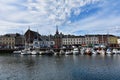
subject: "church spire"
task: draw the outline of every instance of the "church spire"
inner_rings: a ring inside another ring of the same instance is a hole
[[[57,25],[56,28],[56,34],[59,34],[58,27]]]

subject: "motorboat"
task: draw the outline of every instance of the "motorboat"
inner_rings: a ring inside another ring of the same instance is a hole
[[[39,51],[40,56],[41,55],[45,55],[45,51]]]
[[[54,52],[54,55],[60,55],[60,53],[58,52]]]
[[[79,53],[79,49],[78,48],[74,48],[73,51],[73,52],[74,55],[78,55]]]
[[[118,49],[117,54],[120,54],[120,50],[119,51]]]
[[[83,55],[85,52],[85,48],[81,48],[80,51],[81,54]]]
[[[98,48],[98,50],[96,50],[97,54],[101,54],[101,52]]]
[[[27,49],[21,51],[22,56],[23,55],[30,55],[31,54],[31,50],[25,50]]]
[[[71,50],[68,50],[64,53],[67,55],[72,55],[73,54]]]
[[[105,50],[101,49],[100,52],[101,55],[105,55],[105,53],[106,55]]]
[[[107,49],[106,52],[108,54],[113,54],[111,50],[112,49]]]
[[[118,50],[117,49],[114,49],[113,48],[112,53],[117,54],[118,52]]]
[[[92,53],[92,52],[91,48],[86,48],[85,53],[86,54],[91,55]]]
[[[112,53],[119,54],[120,54],[120,50],[116,49],[114,49],[113,48]]]
[[[97,54],[97,50],[96,52],[93,48],[91,51],[92,51],[92,54],[96,55]]]
[[[31,51],[32,56],[33,55],[35,55],[39,54],[39,52],[35,50]]]
[[[45,55],[53,55],[54,53],[54,52],[51,48],[50,50],[46,50],[45,53]]]
[[[66,54],[64,53],[66,52],[62,49],[61,49],[59,54],[62,55]]]
[[[13,51],[13,54],[21,54],[21,50],[17,50],[19,51]]]

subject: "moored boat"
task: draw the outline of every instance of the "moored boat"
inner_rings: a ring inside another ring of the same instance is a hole
[[[78,55],[79,53],[79,49],[78,48],[74,48],[73,51],[73,55]]]
[[[25,49],[21,51],[21,54],[24,55],[30,55],[31,54],[31,50],[27,49]]]
[[[88,55],[92,55],[92,51],[91,48],[86,48],[85,53],[84,54]]]
[[[72,55],[73,54],[71,50],[69,50],[64,53],[67,55]]]
[[[65,53],[65,51],[61,49],[59,53],[60,55],[64,55]]]
[[[21,50],[17,50],[19,51],[13,51],[13,54],[21,54]]]
[[[39,54],[39,51],[34,50],[32,51],[31,52],[32,55],[36,55]]]

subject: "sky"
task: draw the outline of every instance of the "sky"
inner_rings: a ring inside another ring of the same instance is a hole
[[[120,0],[76,0],[0,0],[0,35],[3,35],[9,33],[19,33],[24,34],[29,27],[30,27],[30,29],[34,31],[38,31],[41,35],[55,34],[56,28],[57,25],[60,33],[61,32],[64,34],[85,35],[86,34],[112,34],[120,36],[120,10],[119,3],[120,5]]]

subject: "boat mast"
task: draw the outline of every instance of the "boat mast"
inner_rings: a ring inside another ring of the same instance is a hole
[[[29,36],[28,40],[29,38],[28,43],[29,48],[30,46],[30,25],[28,31],[29,31],[28,34],[28,38]]]

